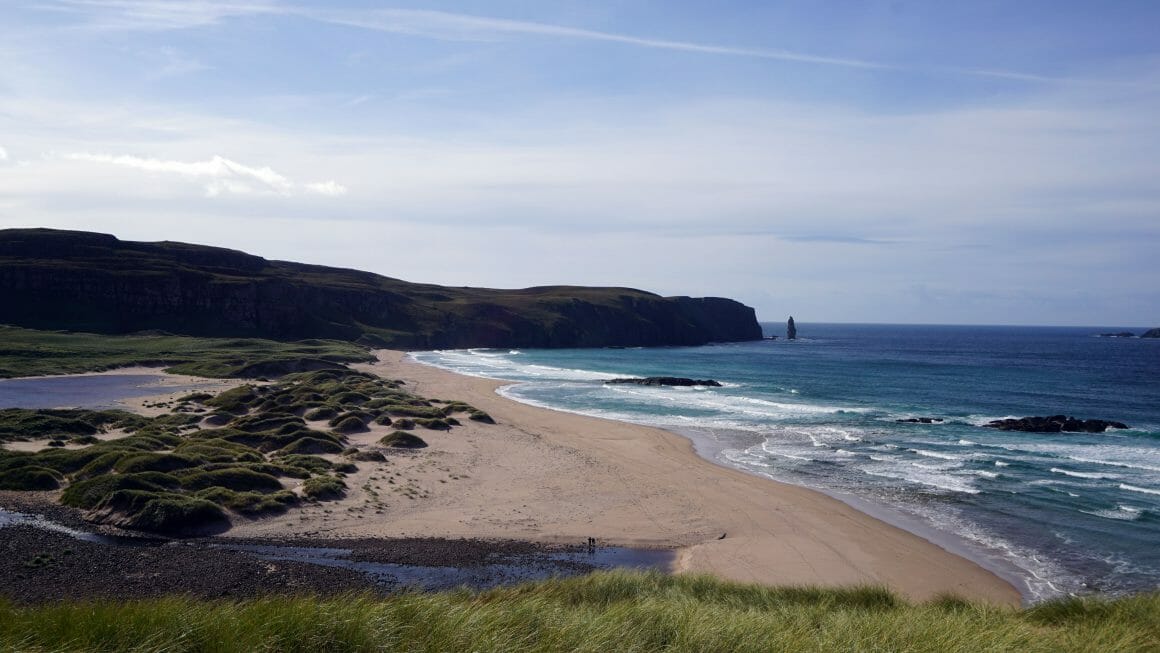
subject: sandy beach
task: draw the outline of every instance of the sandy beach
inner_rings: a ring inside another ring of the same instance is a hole
[[[350,490],[342,501],[323,503],[280,516],[236,525],[228,534],[237,537],[473,537],[578,544],[593,536],[600,544],[678,549],[677,571],[709,573],[726,579],[769,584],[883,584],[917,601],[947,593],[1004,604],[1019,604],[1017,589],[994,574],[915,535],[875,519],[819,492],[776,482],[717,465],[698,456],[688,439],[663,430],[527,406],[495,394],[502,382],[460,375],[409,361],[404,352],[380,350],[378,363],[356,366],[388,378],[404,380],[411,391],[426,397],[463,400],[493,415],[496,425],[467,422],[449,432],[418,430],[428,448],[389,455],[387,463],[365,463],[346,480]],[[376,430],[351,437],[355,446],[372,444],[382,433]]]

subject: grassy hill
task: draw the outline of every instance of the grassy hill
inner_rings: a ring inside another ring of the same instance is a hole
[[[269,260],[237,251],[172,242],[149,243],[122,241],[112,235],[44,229],[0,230],[0,322],[29,328],[119,334],[152,330],[191,336],[268,338],[277,340],[336,339],[406,349],[481,347],[566,347],[688,345],[761,338],[753,309],[725,298],[663,297],[636,289],[556,286],[508,290],[418,284],[360,271]]]

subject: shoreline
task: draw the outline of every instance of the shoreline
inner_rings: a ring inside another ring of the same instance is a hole
[[[516,398],[508,389],[520,385],[518,381],[468,375],[437,365],[418,362],[408,351],[404,360],[459,376],[482,379],[497,382],[496,394],[509,401],[544,410],[578,416],[632,424],[677,435],[689,441],[696,456],[717,466],[781,485],[785,485],[824,495],[876,520],[914,535],[956,556],[963,558],[997,576],[1016,589],[1025,604],[1043,598],[1035,594],[1024,575],[1027,571],[1010,561],[977,547],[967,538],[935,528],[918,517],[892,505],[875,503],[858,495],[798,484],[773,477],[720,458],[720,452],[734,445],[722,442],[712,430],[693,427],[678,429],[589,415],[583,412]],[[746,432],[736,431],[737,436],[750,437]]]
[[[719,458],[717,454],[728,447],[702,432],[690,427],[687,431],[677,430],[671,431],[692,441],[698,455],[720,466],[784,485],[799,487],[825,495],[873,518],[917,536],[937,546],[954,555],[964,558],[1003,579],[1018,590],[1025,603],[1036,602],[1046,597],[1036,595],[1029,585],[1029,581],[1023,574],[1028,572],[1010,560],[978,547],[968,538],[940,529],[923,521],[921,517],[907,512],[902,508],[884,503],[877,503],[856,494],[799,484],[779,479]]]
[[[496,391],[510,382],[466,376],[410,360],[406,351],[378,350],[379,361],[352,367],[406,382],[408,390],[424,396],[466,401],[494,416],[496,426],[467,421],[450,432],[419,430],[431,446],[418,454],[393,452],[385,465],[363,465],[349,480],[346,498],[255,521],[238,520],[223,539],[278,538],[421,538],[517,540],[541,544],[579,544],[594,536],[601,546],[668,549],[675,552],[674,572],[707,573],[723,579],[772,585],[884,585],[909,599],[923,601],[946,593],[1003,605],[1019,606],[1023,599],[1015,586],[991,571],[932,542],[817,491],[764,478],[702,457],[690,438],[666,430],[533,406],[510,399]],[[384,492],[395,478],[408,489],[404,496]],[[127,399],[139,413],[156,396]],[[373,431],[365,436],[371,442],[381,434]]]
[[[515,537],[544,542],[578,541],[589,535],[606,544],[678,549],[677,572],[705,572],[725,579],[774,585],[820,585],[883,584],[914,600],[925,600],[946,592],[1000,604],[1019,605],[1023,598],[1014,585],[979,564],[818,491],[768,479],[700,457],[691,439],[670,431],[534,406],[509,399],[496,391],[510,382],[463,375],[413,361],[405,351],[377,350],[378,362],[353,367],[406,381],[410,390],[425,396],[462,399],[492,414],[504,435],[503,448],[519,449],[530,442],[537,454],[554,453],[579,469],[552,460],[554,469],[508,467],[506,474],[480,479],[476,488],[485,496],[410,514],[396,526],[436,536]],[[518,499],[520,509],[505,518],[498,507]],[[469,519],[476,509],[484,510],[484,519]],[[554,512],[566,507],[565,518]],[[447,517],[469,518],[448,522]]]

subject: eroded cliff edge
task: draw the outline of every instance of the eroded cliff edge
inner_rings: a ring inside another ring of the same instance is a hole
[[[117,334],[156,330],[186,335],[225,337],[261,337],[277,339],[336,338],[395,348],[664,346],[761,339],[762,333],[752,308],[726,298],[663,297],[636,289],[558,286],[503,290],[418,284],[360,271],[269,260],[233,250],[171,242],[153,243],[122,241],[108,234],[44,229],[0,229],[0,323],[39,329],[55,329]]]

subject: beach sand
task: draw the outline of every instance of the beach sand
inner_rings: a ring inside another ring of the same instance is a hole
[[[359,462],[359,471],[346,479],[350,489],[345,499],[313,505],[279,516],[236,525],[227,535],[237,537],[309,536],[316,537],[428,537],[516,539],[550,543],[582,544],[592,536],[602,545],[677,548],[678,572],[701,572],[732,580],[781,585],[820,585],[883,584],[916,601],[947,593],[1001,604],[1018,605],[1021,597],[1013,586],[992,573],[917,536],[862,513],[827,495],[727,468],[699,457],[688,439],[663,430],[523,405],[495,394],[503,382],[459,375],[410,361],[403,352],[381,350],[378,363],[355,366],[388,378],[405,380],[408,390],[429,398],[462,400],[490,413],[498,424],[490,425],[467,421],[450,431],[415,430],[430,446],[415,451],[386,450],[387,463]],[[389,428],[352,435],[353,446],[370,449]]]

